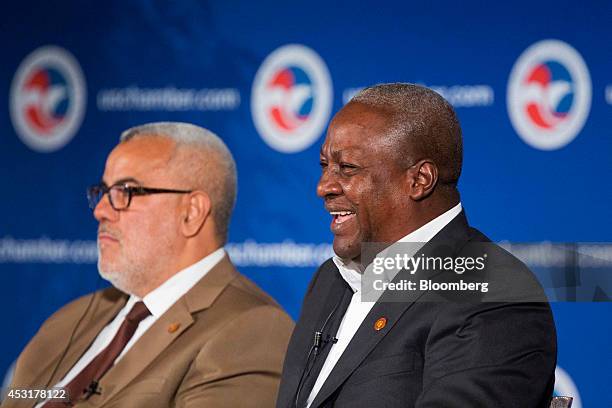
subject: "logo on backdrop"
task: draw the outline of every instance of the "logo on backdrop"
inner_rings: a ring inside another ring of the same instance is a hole
[[[507,94],[507,103],[510,119],[519,136],[528,144],[535,148],[543,150],[555,150],[567,145],[576,137],[583,127],[589,114],[591,103],[591,80],[586,64],[578,52],[568,44],[557,40],[544,40],[534,44],[524,51],[515,64],[510,75]]]
[[[251,105],[252,116],[257,130],[265,142],[271,147],[281,152],[292,153],[301,151],[312,145],[322,134],[330,115],[332,103],[332,87],[329,72],[324,62],[313,50],[301,45],[287,45],[277,49],[266,58],[256,74],[252,88]]]
[[[67,50],[54,46],[45,46],[35,50],[24,59],[17,70],[12,82],[10,96],[10,109],[11,117],[15,130],[22,141],[33,150],[40,152],[52,152],[60,149],[70,141],[80,127],[84,114],[86,102],[86,90],[84,78],[80,67],[77,61]]]
[[[565,370],[558,366],[557,366],[555,370],[555,377],[554,396],[568,396],[573,397],[572,408],[582,408],[582,405],[580,395],[576,386],[572,379],[569,375]]]

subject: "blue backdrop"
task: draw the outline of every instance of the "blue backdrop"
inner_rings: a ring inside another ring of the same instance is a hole
[[[106,157],[123,129],[146,122],[166,120],[191,122],[211,129],[223,138],[237,159],[240,189],[228,249],[241,270],[273,295],[295,319],[305,288],[317,265],[330,254],[329,218],[314,192],[319,172],[318,153],[329,118],[361,87],[380,82],[414,82],[433,87],[455,105],[463,127],[465,159],[460,188],[469,221],[497,241],[530,242],[532,266],[552,266],[549,258],[539,255],[548,242],[609,242],[611,193],[612,43],[612,2],[516,1],[497,5],[446,1],[423,4],[370,2],[339,6],[327,1],[267,2],[140,1],[7,2],[0,17],[0,42],[3,55],[0,70],[0,187],[0,267],[2,283],[0,301],[4,330],[1,340],[0,377],[4,374],[45,318],[71,299],[105,285],[96,275],[95,223],[85,198],[85,187],[100,180]],[[612,337],[609,302],[589,302],[588,296],[578,303],[558,302],[553,304],[559,339],[558,394],[575,394],[578,407],[610,406],[609,380]],[[610,246],[602,245],[599,258],[612,259]],[[600,290],[595,297],[604,301],[611,293]]]

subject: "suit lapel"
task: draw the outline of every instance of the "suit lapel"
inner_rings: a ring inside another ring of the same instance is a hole
[[[163,314],[138,340],[119,362],[109,370],[100,382],[101,395],[94,395],[87,402],[95,406],[109,400],[143,372],[150,363],[156,358],[177,338],[191,327],[194,321],[194,314],[210,307],[224,289],[238,275],[226,256],[214,267],[192,288]]]
[[[285,369],[279,395],[279,406],[292,406],[299,385],[300,379],[305,373],[308,355],[313,343],[315,331],[320,331],[326,319],[340,300],[345,290],[350,290],[334,266],[323,265],[318,273],[317,289],[317,298],[304,305],[304,309],[292,337],[289,347],[290,352],[286,356]],[[344,311],[337,311],[338,314]]]
[[[185,301],[181,298],[146,331],[116,365],[112,367],[100,382],[101,393],[105,402],[126,386],[135,378],[167,347],[179,336],[191,326],[194,321]],[[179,328],[173,331],[168,329],[172,325]],[[90,401],[95,404],[95,400],[93,396]]]
[[[102,330],[117,314],[127,301],[127,296],[119,291],[112,289],[94,294],[95,298],[92,301],[91,308],[83,318],[85,324],[78,328],[70,340],[68,336],[74,330],[74,326],[63,330],[59,327],[58,332],[64,333],[66,341],[71,341],[72,343],[54,374],[50,371],[45,373],[43,377],[45,382],[51,386],[60,381],[77,362],[94,341],[96,337]],[[67,344],[63,344],[57,349],[64,350]],[[80,316],[76,318],[70,322],[77,322]]]
[[[425,293],[422,291],[415,291],[410,294],[412,299],[405,302],[398,302],[390,303],[378,302],[368,314],[343,353],[327,379],[318,393],[311,406],[318,407],[326,399],[342,384],[370,353],[383,338],[389,333],[400,318],[414,303],[414,301]],[[375,330],[374,326],[377,320],[382,317],[386,318],[387,322],[384,328],[380,330]]]
[[[99,333],[114,317],[123,306],[127,299],[126,295],[114,289],[92,294],[91,305],[77,311],[73,314],[53,323],[54,327],[50,329],[55,335],[50,337],[62,339],[59,343],[51,345],[50,349],[58,353],[41,373],[30,382],[31,387],[52,387],[63,378],[90,346]],[[29,400],[23,407],[32,407],[37,401]],[[68,349],[64,355],[66,348]]]
[[[313,401],[311,408],[319,407],[355,370],[386,335],[390,332],[401,317],[426,291],[416,290],[402,294],[402,301],[393,300],[393,293],[385,292],[370,311],[362,323]],[[468,234],[467,220],[463,211],[455,218],[418,252],[428,256],[438,252],[441,246],[447,251],[454,253],[467,242]],[[387,322],[382,330],[374,330],[374,325],[380,317],[386,318]],[[400,271],[393,280],[397,281],[406,277],[407,271]],[[428,277],[432,278],[440,273],[436,273]]]

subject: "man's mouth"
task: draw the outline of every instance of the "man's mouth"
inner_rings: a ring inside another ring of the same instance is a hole
[[[98,239],[101,240],[118,241],[114,237],[108,234],[103,234],[105,233],[98,235]]]
[[[119,241],[116,235],[105,229],[100,229],[98,232],[98,241],[99,243],[104,242],[117,242]]]
[[[328,212],[332,215],[332,221],[330,227],[331,232],[336,235],[344,234],[349,233],[350,235],[352,229],[356,228],[356,214],[354,211],[346,210],[337,210],[331,211]]]
[[[355,213],[351,211],[330,211],[331,216],[332,215],[334,224],[341,224],[347,221],[355,216]]]

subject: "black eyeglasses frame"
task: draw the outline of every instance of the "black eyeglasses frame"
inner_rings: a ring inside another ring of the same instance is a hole
[[[140,186],[135,186],[124,183],[118,183],[108,186],[104,182],[88,187],[87,196],[90,208],[93,210],[107,193],[112,208],[116,211],[122,211],[129,208],[133,196],[141,196],[157,194],[188,194],[194,191],[192,190],[167,189],[163,188],[155,188]],[[128,198],[125,207],[117,208],[113,202],[112,197],[110,193],[112,189],[117,189],[120,188],[125,195],[126,192]]]

